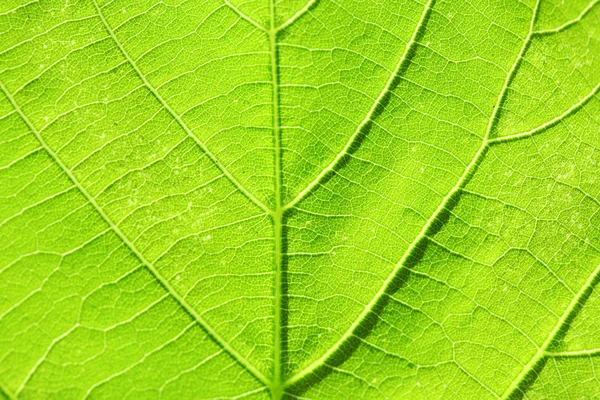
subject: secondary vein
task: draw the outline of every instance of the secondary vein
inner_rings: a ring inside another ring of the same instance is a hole
[[[582,287],[567,307],[542,345],[536,353],[524,367],[520,373],[503,394],[502,399],[509,399],[513,394],[519,390],[519,387],[533,368],[546,356],[554,356],[554,354],[546,351],[567,324],[577,310],[577,306],[581,304],[589,291],[592,287],[600,275],[600,265],[598,265],[588,278]],[[565,356],[570,355],[567,353],[556,353],[556,356]],[[591,356],[592,352],[585,355]]]
[[[113,30],[108,23],[103,14],[101,9],[96,0],[92,0],[96,9],[97,13],[101,20],[106,30],[123,55],[135,71],[144,84],[161,104],[171,115],[177,122],[180,126],[197,144],[208,157],[236,188],[242,192],[250,201],[270,215],[273,211],[257,198],[239,182],[207,147],[191,130],[179,115],[173,110],[156,89],[146,78],[135,62],[121,44]]]
[[[305,4],[306,5],[302,8],[286,21],[282,23],[279,27],[275,28],[277,32],[278,31],[281,31],[285,29],[293,24],[301,17],[308,12],[308,10],[316,4],[318,0],[310,0]],[[271,29],[274,29],[272,25]]]
[[[8,399],[12,400],[16,400],[17,398],[12,392],[8,390],[5,386],[0,383],[0,393],[2,393],[6,395]]]
[[[593,7],[600,3],[600,0],[594,0],[585,7],[577,17],[557,27],[543,30],[539,30],[534,32],[535,35],[549,35],[553,34],[558,33],[567,29],[575,24],[579,22],[591,11]]]
[[[207,323],[204,319],[169,283],[145,257],[112,220],[108,216],[96,201],[58,156],[46,142],[41,135],[38,130],[24,113],[11,94],[0,81],[0,90],[2,90],[22,119],[46,151],[54,161],[63,171],[83,195],[121,240],[142,263],[165,289],[182,307],[189,315],[193,317],[204,330],[210,335],[213,340],[230,354],[234,360],[235,360],[265,385],[269,384],[268,380],[260,371],[238,352]]]
[[[399,72],[403,69],[409,60],[409,55],[416,44],[418,36],[436,0],[428,0],[414,31],[403,53],[385,85],[365,117],[358,126],[347,142],[343,149],[339,152],[331,163],[318,174],[316,178],[307,185],[303,190],[298,193],[296,197],[283,207],[284,210],[291,209],[304,198],[326,178],[328,174],[335,170],[335,169],[349,152],[362,131],[368,123],[372,120],[375,113],[391,90],[395,81],[398,77]]]
[[[240,9],[235,6],[228,0],[224,0],[224,3],[240,16],[240,17],[248,22],[260,30],[268,33],[267,29],[252,18],[246,14],[241,11]]]
[[[495,106],[488,123],[481,145],[455,185],[442,200],[434,212],[424,225],[419,233],[411,243],[381,287],[355,321],[335,344],[317,360],[285,382],[286,386],[293,385],[310,375],[323,365],[353,336],[355,331],[363,322],[382,298],[395,278],[415,252],[419,245],[426,237],[432,226],[450,202],[468,182],[485,156],[489,145],[491,134],[496,125],[501,106],[506,96],[508,88],[514,77],[528,46],[533,33],[533,29],[539,6],[540,0],[538,0],[533,10],[528,33],[515,60],[507,74],[503,85],[499,93]],[[422,15],[420,23],[415,32],[419,31],[434,1],[429,1]],[[416,37],[415,33],[412,40]]]
[[[558,351],[560,352],[546,351],[545,353],[545,357],[567,358],[568,357],[592,357],[600,354],[600,348],[595,348],[593,349],[580,350],[572,351]]]
[[[490,144],[500,143],[518,140],[532,136],[544,131],[554,126],[576,112],[588,102],[600,91],[600,82],[593,89],[576,103],[564,112],[553,119],[542,124],[535,128],[528,131],[505,136],[500,136],[489,140]]]

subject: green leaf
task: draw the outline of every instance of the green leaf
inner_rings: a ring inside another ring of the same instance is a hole
[[[0,8],[0,397],[8,399],[395,398],[433,399],[592,398],[600,392],[600,146],[600,0],[586,0],[2,0]]]

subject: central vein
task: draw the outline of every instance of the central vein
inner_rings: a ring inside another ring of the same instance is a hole
[[[283,259],[283,223],[284,211],[282,207],[282,199],[281,140],[279,106],[279,91],[277,45],[277,30],[275,24],[275,0],[270,0],[270,26],[268,32],[270,48],[272,83],[272,106],[275,160],[275,207],[273,212],[275,248],[275,268],[274,317],[274,363],[273,380],[270,388],[273,399],[280,399],[283,395],[282,362],[282,321]]]

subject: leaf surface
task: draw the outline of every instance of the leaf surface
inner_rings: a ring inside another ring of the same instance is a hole
[[[600,72],[600,2],[544,0],[394,1],[274,0],[71,0],[7,0],[0,4],[0,393],[6,399],[161,398],[558,398],[590,398],[600,392],[600,328]]]

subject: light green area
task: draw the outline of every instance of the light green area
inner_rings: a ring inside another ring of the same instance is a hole
[[[592,398],[600,393],[600,141],[600,2],[593,0],[426,0],[8,0],[0,2],[0,398],[5,399],[279,399]]]

